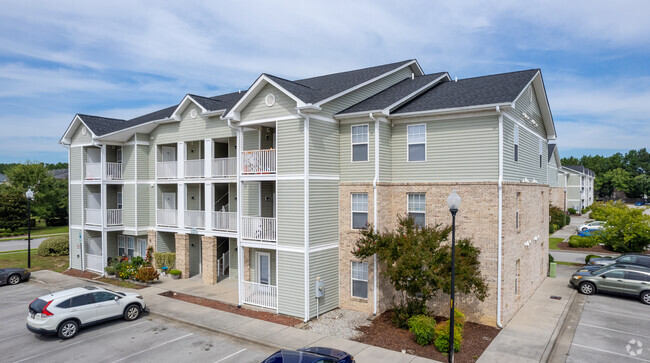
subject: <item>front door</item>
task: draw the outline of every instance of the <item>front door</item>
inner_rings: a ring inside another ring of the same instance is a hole
[[[257,252],[257,282],[266,285],[270,285],[270,254],[265,252]]]
[[[162,195],[163,200],[163,204],[162,205],[163,209],[174,210],[176,210],[176,195],[175,193],[163,192]]]
[[[167,146],[163,146],[162,149],[162,161],[165,162],[172,161],[176,161],[176,148]]]

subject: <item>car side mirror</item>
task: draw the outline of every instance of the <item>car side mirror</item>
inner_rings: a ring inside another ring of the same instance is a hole
[[[605,279],[607,277],[605,275],[601,275],[601,278]]]
[[[114,299],[116,301],[122,298],[118,296],[115,296]]]

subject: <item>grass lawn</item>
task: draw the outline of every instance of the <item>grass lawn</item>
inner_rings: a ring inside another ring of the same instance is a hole
[[[44,222],[40,221],[36,223],[36,226],[31,229],[31,235],[36,236],[49,234],[64,233],[68,233],[69,229],[69,226],[57,226],[49,227],[45,226]],[[7,237],[16,236],[27,235],[27,227],[22,227],[13,232],[4,229],[0,229],[0,237]]]
[[[29,271],[46,270],[50,270],[58,272],[62,272],[68,269],[69,261],[69,256],[60,256],[40,257],[33,251],[31,255],[31,263],[32,267]],[[12,267],[19,268],[27,268],[27,252],[19,252],[17,253],[4,253],[0,254],[0,268],[8,268]]]
[[[554,261],[555,263],[559,265],[576,266],[580,267],[584,266],[584,264],[568,262],[560,261]]]
[[[553,237],[549,238],[549,249],[559,249],[558,246],[559,243],[564,241],[564,239],[560,238],[551,238]]]

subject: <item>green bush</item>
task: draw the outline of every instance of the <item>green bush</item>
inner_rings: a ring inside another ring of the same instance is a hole
[[[409,329],[409,322],[410,318],[419,315],[426,315],[427,311],[426,304],[422,300],[416,299],[411,299],[405,304],[401,304],[399,305],[393,304],[393,312],[392,321],[394,325],[400,328],[405,329]]]
[[[424,315],[418,315],[411,317],[408,321],[409,330],[415,335],[415,340],[419,345],[423,346],[431,344],[434,337],[434,333],[436,325],[435,319],[432,317]]]
[[[549,208],[549,230],[552,224],[554,230],[549,233],[555,232],[563,227],[568,224],[566,218],[566,213],[560,208],[556,206],[550,205]]]
[[[449,320],[439,323],[435,326],[434,335],[434,345],[440,352],[445,353],[449,352]],[[455,322],[454,335],[454,351],[459,352],[462,341],[462,329],[458,329]]]
[[[588,207],[586,207],[582,209],[581,213],[584,214],[585,214],[590,211],[590,208]]]
[[[549,258],[549,263],[554,262],[554,257],[550,254],[548,254]]]
[[[134,265],[136,269],[143,265],[144,263],[144,258],[140,256],[135,256],[130,259],[130,262]]]
[[[153,252],[155,267],[161,270],[163,266],[166,266],[171,269],[171,268],[175,267],[175,253],[171,252],[162,253],[160,252]]]
[[[602,258],[602,256],[590,254],[585,257],[585,264],[588,264],[591,259],[594,258]]]
[[[116,271],[116,268],[111,265],[104,267],[106,273],[109,275],[114,275]]]
[[[576,209],[572,208],[568,208],[568,210],[569,214],[573,215],[577,213]]]
[[[549,224],[549,234],[552,234],[561,228],[556,224]]]
[[[42,242],[39,246],[37,252],[38,256],[61,256],[69,254],[69,240],[67,235],[62,235],[49,238]]]
[[[599,203],[592,207],[595,218],[599,220],[605,220],[607,224],[605,229],[601,230],[598,234],[594,235],[594,239],[599,243],[603,244],[612,250],[620,253],[637,252],[641,252],[650,246],[650,215],[644,214],[644,209],[628,208],[625,204],[618,202],[615,203],[609,202],[604,204]]]
[[[135,276],[136,279],[144,282],[147,283],[154,280],[155,279],[159,279],[159,274],[157,270],[152,267],[143,267],[139,268]]]
[[[573,248],[588,248],[596,246],[598,244],[594,237],[589,236],[587,237],[582,237],[575,235],[574,235],[569,238],[568,245]]]
[[[571,216],[569,214],[565,214],[565,225],[569,225],[571,222]]]
[[[168,272],[172,275],[181,275],[181,271],[179,270],[173,269]]]

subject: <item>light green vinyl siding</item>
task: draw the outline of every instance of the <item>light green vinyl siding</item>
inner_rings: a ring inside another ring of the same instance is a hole
[[[304,124],[302,120],[284,120],[277,122],[277,172],[279,175],[284,174],[304,174]]]
[[[310,145],[309,155],[310,159],[310,174],[338,175],[339,173],[339,143],[339,128],[338,124],[330,122],[322,121],[311,118],[309,122],[310,135],[309,139]]]
[[[296,247],[304,247],[304,181],[300,180],[278,180],[277,195],[277,214],[277,227],[278,245],[284,245]]]
[[[71,259],[71,263],[70,268],[77,269],[81,269],[81,241],[82,243],[81,237],[82,231],[78,229],[70,229],[69,247],[70,251]]]
[[[260,149],[260,129],[250,130],[245,129],[242,134],[243,136],[243,150],[256,150]]]
[[[271,85],[265,85],[242,110],[240,114],[242,121],[265,119],[277,117],[286,117],[295,114],[296,102],[283,92]],[[267,106],[265,99],[271,92],[275,97],[275,103],[271,106]]]
[[[71,146],[80,145],[84,145],[92,143],[92,138],[91,133],[88,129],[85,135],[84,136],[81,130],[85,128],[84,124],[77,127],[77,128],[74,132],[72,137],[71,138]]]
[[[260,182],[244,182],[243,185],[243,216],[260,216]]]
[[[504,150],[503,155],[504,167],[503,172],[504,180],[518,182],[525,178],[531,181],[534,179],[541,184],[546,184],[548,175],[547,168],[548,153],[546,140],[543,140],[542,159],[542,167],[539,166],[539,137],[523,127],[519,126],[519,159],[516,163],[514,160],[514,129],[515,123],[507,117],[503,117],[503,124]]]
[[[300,317],[304,317],[305,313],[304,272],[304,255],[300,253],[281,251],[277,251],[278,259],[278,279],[277,283],[278,289],[278,312],[281,314]]]
[[[195,235],[191,234],[189,237],[189,259],[190,259],[189,263],[190,277],[194,276],[200,273],[200,266],[201,260],[200,262],[201,254],[200,256],[201,246],[201,239],[199,235]]]
[[[174,193],[176,197],[176,201],[175,205],[178,210],[178,201],[177,196],[178,198],[177,190],[178,188],[176,184],[159,184],[158,187],[157,205],[156,208],[158,209],[162,209],[163,207],[163,201],[162,194],[165,193]]]
[[[257,267],[257,252],[269,253],[270,257],[270,275],[271,285],[276,286],[277,282],[276,276],[276,251],[271,250],[250,248],[250,267],[250,277],[251,281],[258,282]]]
[[[229,183],[228,186],[229,194],[228,199],[229,197],[229,211],[232,212],[237,212],[237,199],[236,201],[237,193],[237,184],[233,183]]]
[[[339,259],[338,248],[332,248],[327,250],[311,253],[310,258],[309,272],[310,276],[309,284],[310,300],[310,318],[316,316],[316,306],[315,287],[316,277],[320,277],[320,281],[324,283],[324,296],[319,301],[319,314],[322,314],[339,306],[339,273],[338,269],[339,263]]]
[[[360,88],[334,100],[322,105],[323,112],[330,115],[335,114],[378,93],[403,80],[411,77],[412,71],[410,67],[406,67],[392,74]]]
[[[580,194],[580,174],[570,173],[568,180],[567,192],[568,206],[573,207],[577,205],[579,206]]]
[[[379,154],[379,182],[390,182],[392,179],[392,145],[391,141],[392,131],[390,124],[383,122],[379,122],[379,143],[380,147]]]
[[[124,184],[123,187],[123,224],[125,228],[135,228],[135,199],[136,201],[135,192],[135,184]]]
[[[150,200],[153,196],[153,189],[149,185],[143,184],[138,184],[137,187],[138,217],[138,228],[145,228],[153,225],[153,218],[155,211],[150,207],[151,203]]]
[[[235,279],[239,278],[238,277],[238,270],[237,244],[237,240],[233,238],[229,238],[229,251],[230,255],[229,260],[229,277]]]
[[[159,126],[149,134],[154,139],[150,139],[151,146],[163,144],[175,144],[180,141],[194,141],[198,140],[202,141],[208,138],[218,138],[231,137],[235,136],[235,131],[227,125],[227,121],[222,120],[218,117],[206,118],[201,115],[201,110],[192,103],[182,113],[180,122],[165,124]],[[198,116],[193,120],[190,114],[192,109],[197,110]]]
[[[81,225],[82,221],[82,212],[85,207],[82,203],[82,194],[81,196],[82,189],[82,185],[78,184],[70,184],[69,187],[70,189],[69,194],[69,225]]]
[[[340,178],[341,182],[371,182],[374,178],[374,165],[375,146],[374,139],[375,131],[373,122],[357,122],[350,124],[340,124]],[[368,125],[368,161],[362,161],[352,162],[352,148],[351,133],[352,127],[357,125]]]
[[[136,157],[135,150],[135,145],[125,145],[123,148],[123,180],[135,180]]]
[[[260,194],[261,216],[264,217],[275,217],[275,210],[274,206],[275,200],[275,183],[271,182],[261,182],[260,184],[261,190]]]
[[[557,163],[555,159],[555,154],[554,154],[550,156],[552,157],[548,163],[548,184],[552,187],[556,187],[559,185],[558,168]],[[554,151],[554,153],[556,152],[558,151]]]
[[[140,180],[149,180],[153,179],[153,173],[151,176],[150,173],[151,169],[149,167],[149,146],[139,145],[137,147],[137,178]]]
[[[339,235],[339,207],[338,200],[339,194],[338,181],[322,180],[311,180],[309,187],[310,200],[309,201],[309,243],[311,247],[337,243]]]
[[[203,210],[202,201],[204,189],[202,184],[186,184],[186,201],[185,199],[186,206],[186,210]]]
[[[426,122],[415,122],[407,124],[395,124],[392,130],[391,148],[392,152],[392,182],[438,182],[461,181],[492,181],[498,179],[498,119],[494,117],[476,117],[472,118],[435,120]],[[407,162],[408,125],[419,125],[426,124],[426,162]]]
[[[175,237],[173,233],[167,232],[156,232],[156,252],[175,252]]]
[[[536,94],[532,86],[529,86],[515,103],[515,114],[519,117],[521,122],[525,123],[527,127],[528,127],[541,136],[546,138],[546,132],[539,107],[536,97]],[[533,123],[529,120],[524,119],[523,114],[524,112],[531,119],[535,121],[535,123]],[[532,103],[531,100],[531,92],[532,94]]]
[[[77,181],[82,179],[82,147],[70,147],[69,151],[70,159],[69,170],[70,174],[69,176],[71,181]]]

